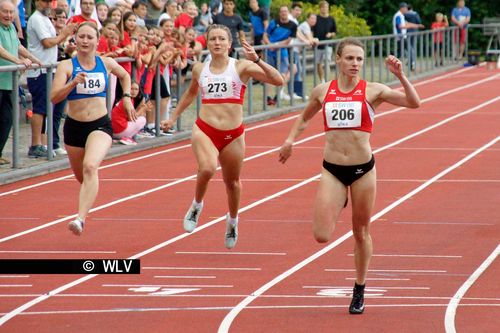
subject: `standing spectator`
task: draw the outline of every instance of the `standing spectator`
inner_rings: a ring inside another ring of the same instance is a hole
[[[145,22],[148,25],[157,25],[159,21],[160,16],[165,6],[166,1],[162,0],[146,0],[147,9],[147,13],[146,17]]]
[[[199,20],[197,25],[195,25],[195,30],[199,33],[204,33],[208,27],[209,25],[213,24],[213,21],[212,16],[207,3],[203,2],[200,6]]]
[[[458,46],[458,50],[457,54],[459,60],[463,57],[465,49],[465,45],[467,32],[466,28],[471,18],[471,12],[469,8],[465,6],[465,0],[459,0],[455,8],[453,8],[451,15],[451,19],[452,23],[458,27],[458,35],[459,41]]]
[[[177,8],[177,4],[175,0],[168,0],[165,5],[165,7],[164,11],[160,16],[157,23],[154,24],[160,26],[162,21],[166,19],[170,19],[174,21],[178,14]]]
[[[26,13],[24,0],[18,0],[17,11],[17,15],[15,15],[15,17],[14,21],[18,36],[22,45],[26,48],[27,46],[27,42],[25,37],[26,35],[26,30],[27,24],[26,17]]]
[[[174,26],[179,32],[182,37],[187,28],[192,28],[194,24],[194,19],[197,17],[198,13],[197,7],[195,3],[190,1],[184,3],[183,10],[174,20]]]
[[[132,6],[132,10],[136,16],[136,22],[137,26],[144,27],[145,25],[145,20],[147,16],[148,10],[147,12],[147,7],[146,3],[141,0],[136,0]]]
[[[408,11],[404,15],[406,22],[416,25],[407,29],[407,33],[412,33],[417,32],[419,28],[424,28],[420,17],[418,13],[414,11],[412,6],[408,4]],[[416,48],[417,36],[409,36],[409,59],[412,71],[416,70]]]
[[[89,21],[95,23],[97,26],[97,21],[92,18],[92,14],[94,13],[95,7],[95,0],[80,0],[81,14],[73,16],[68,20],[68,23],[75,23],[78,25],[84,22]]]
[[[289,92],[292,97],[296,99],[301,99],[303,95],[302,69],[301,66],[301,58],[300,54],[301,48],[296,45],[293,49],[293,68],[292,72],[295,73],[293,83],[293,90],[289,82]],[[294,2],[291,7],[291,11],[288,16],[289,16],[289,20],[296,24],[298,28],[299,23],[298,19],[302,13],[302,6],[299,2]],[[296,37],[292,39],[291,44],[294,45],[301,43],[303,41],[304,37],[301,32],[297,29]]]
[[[96,10],[99,22],[102,24],[107,18],[109,10],[109,6],[104,2],[98,2],[96,5]]]
[[[319,40],[313,36],[312,29],[316,24],[317,20],[317,15],[313,13],[309,13],[306,20],[299,25],[297,29],[297,36],[300,41],[310,46],[314,46],[318,44]],[[294,90],[295,90],[300,97],[307,99],[310,97],[303,93],[303,84],[302,80],[294,82],[296,86]]]
[[[259,7],[259,4],[257,0],[249,0],[249,4],[250,10],[249,15],[249,19],[252,26],[253,34],[253,46],[262,45],[263,35],[267,28],[269,23],[269,18],[267,14],[263,9]],[[256,51],[260,55],[262,51]]]
[[[271,1],[273,0],[258,0],[258,3],[259,5],[264,11],[267,15],[267,17],[270,17],[270,13]]]
[[[231,32],[232,38],[232,43],[230,52],[230,56],[237,57],[237,53],[234,48],[241,46],[239,45],[245,40],[245,36],[243,28],[243,21],[241,17],[235,13],[235,0],[223,0],[223,12],[215,16],[213,20],[214,24],[220,24],[228,27]]]
[[[401,2],[399,5],[399,10],[394,14],[392,22],[393,26],[393,32],[396,36],[397,53],[397,57],[401,59],[408,55],[405,54],[406,43],[407,33],[407,29],[413,28],[418,29],[420,25],[412,23],[406,22],[405,15],[408,11],[408,4],[405,2]]]
[[[289,12],[287,6],[280,6],[279,19],[271,21],[265,34],[264,35],[264,44],[273,44],[273,48],[267,50],[267,62],[273,67],[278,69],[282,76],[285,83],[288,83],[290,76],[290,69],[288,48],[283,48],[283,46],[287,46],[296,35],[297,25],[291,21],[290,21],[288,16]],[[279,93],[280,100],[290,100],[290,96],[281,89]],[[277,96],[272,99],[269,95],[266,101],[268,105],[272,105],[276,104]],[[278,67],[278,48],[280,55],[280,67]]]
[[[70,10],[69,5],[67,0],[57,0],[57,4],[56,7],[58,8],[62,8],[65,12],[68,18],[69,16]]]
[[[76,50],[76,46],[73,40],[68,36],[64,41],[58,44],[58,54],[57,61],[59,61],[71,58],[71,57]],[[67,21],[67,15],[62,8],[57,8],[52,11],[51,18],[53,23],[56,30],[56,34],[59,35],[63,30],[66,25]]]
[[[28,68],[34,63],[41,65],[41,61],[28,52],[24,46],[20,44],[16,30],[13,23],[15,12],[15,7],[10,0],[0,0],[0,66],[6,66],[16,64],[23,65]],[[0,77],[0,165],[10,164],[10,161],[2,157],[2,153],[8,138],[12,125],[13,120],[12,115],[13,107],[11,99],[12,91],[18,87],[12,87],[12,72],[1,72]]]
[[[58,145],[59,139],[58,131],[60,122],[64,109],[64,102],[54,105],[53,112],[53,124],[46,124],[47,106],[47,97],[46,80],[51,78],[47,78],[46,69],[37,69],[27,71],[28,84],[28,88],[32,96],[33,110],[33,115],[31,119],[31,145],[28,152],[28,156],[32,158],[44,157],[48,156],[46,147],[42,144],[42,136],[45,134],[47,125],[53,126],[53,146],[55,154],[65,154],[65,150]],[[57,45],[66,40],[73,32],[76,24],[72,23],[67,24],[58,36],[56,31],[49,18],[51,11],[51,0],[35,0],[36,10],[29,18],[27,27],[28,45],[28,50],[45,64],[57,62],[58,49]]]
[[[317,23],[313,28],[313,32],[314,36],[320,41],[331,39],[335,38],[337,30],[336,23],[335,19],[329,15],[329,6],[328,2],[323,0],[319,2],[320,11],[320,15],[317,16]],[[329,69],[333,51],[332,46],[328,45],[318,45],[316,64],[320,82],[325,82],[325,71],[328,71]],[[323,67],[325,56],[327,60],[327,66],[324,70]]]
[[[116,24],[118,29],[121,31],[123,30],[123,26],[121,26],[122,22],[122,17],[123,15],[120,9],[116,7],[112,8],[111,8],[108,13],[108,19],[110,19]]]
[[[433,37],[434,42],[433,45],[433,49],[435,64],[435,66],[443,66],[443,51],[444,53],[443,44],[443,31],[438,31],[440,32],[435,33]],[[432,23],[431,29],[434,30],[441,29],[445,28],[449,26],[447,16],[442,14],[443,13],[437,12],[435,18],[435,22]]]

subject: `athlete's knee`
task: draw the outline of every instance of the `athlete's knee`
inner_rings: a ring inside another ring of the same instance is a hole
[[[327,230],[324,228],[313,226],[313,235],[315,239],[318,243],[325,243],[329,241],[331,239],[332,231],[328,230]]]
[[[95,175],[97,173],[99,165],[97,163],[85,161],[83,163],[83,178]]]
[[[198,173],[200,177],[207,178],[212,178],[214,175],[216,171],[216,168],[211,166],[200,166]]]
[[[356,242],[356,243],[360,244],[364,244],[370,240],[370,234],[369,225],[364,225],[362,226],[354,226],[353,229],[353,235]]]
[[[225,179],[224,182],[226,186],[226,188],[230,191],[235,191],[241,189],[241,183],[239,179]]]

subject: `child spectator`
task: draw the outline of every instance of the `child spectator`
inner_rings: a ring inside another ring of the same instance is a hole
[[[198,16],[198,12],[197,7],[195,3],[191,1],[187,1],[189,2],[185,2],[183,7],[184,11],[178,15],[174,22],[174,27],[178,29],[180,34],[183,35],[186,29],[194,26],[194,19]]]
[[[161,26],[161,22],[166,19],[170,19],[175,20],[178,14],[177,8],[177,4],[175,0],[168,0],[165,5],[164,11],[160,16],[158,22],[158,26]]]
[[[109,8],[107,4],[104,2],[98,2],[96,5],[97,16],[100,23],[103,24],[103,22],[107,19],[108,15]]]
[[[142,130],[146,123],[146,113],[151,111],[152,109],[151,103],[144,98],[138,83],[134,81],[132,81],[130,93],[132,98],[137,115],[137,121],[131,121],[128,116],[123,104],[123,98],[112,110],[112,121],[113,137],[119,139],[121,144],[130,145],[135,145],[138,143],[132,138]]]
[[[442,67],[443,63],[443,51],[444,53],[443,44],[443,31],[440,31],[433,34],[433,47],[434,45],[433,52],[434,54],[435,66],[441,65]],[[447,16],[439,12],[435,16],[435,22],[432,23],[431,30],[442,29],[449,26]]]

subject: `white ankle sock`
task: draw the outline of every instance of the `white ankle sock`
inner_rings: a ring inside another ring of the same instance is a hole
[[[238,222],[238,217],[234,218],[230,217],[229,213],[228,215],[229,223],[233,226],[235,226]]]
[[[203,201],[201,202],[197,202],[194,198],[192,203],[193,207],[198,208],[198,209],[202,207],[203,207]]]

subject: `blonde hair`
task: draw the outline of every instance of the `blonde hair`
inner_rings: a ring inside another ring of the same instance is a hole
[[[336,54],[340,57],[342,54],[343,50],[345,47],[350,45],[357,46],[363,49],[364,52],[364,44],[360,41],[356,39],[352,38],[345,38],[339,43],[336,50]]]
[[[93,22],[89,21],[87,21],[80,24],[79,25],[76,29],[75,31],[75,35],[78,34],[79,31],[82,27],[87,26],[88,26],[94,29],[95,30],[97,39],[99,39],[100,35],[97,25]]]

